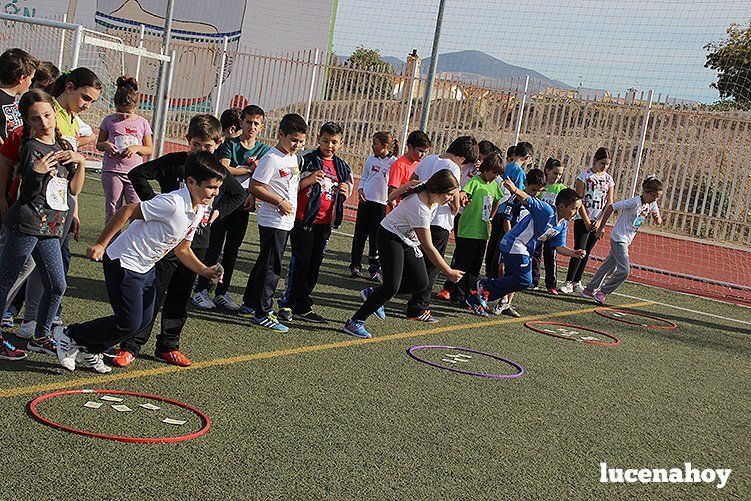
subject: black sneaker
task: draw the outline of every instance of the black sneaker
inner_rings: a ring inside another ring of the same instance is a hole
[[[283,321],[288,322],[292,320],[293,316],[293,314],[291,308],[285,307],[278,309],[278,317]]]
[[[325,318],[311,310],[304,313],[293,313],[293,319],[305,321],[313,323],[327,323],[327,320]]]
[[[359,268],[351,267],[350,266],[351,278],[362,278],[362,274],[360,269]]]
[[[509,305],[500,313],[514,318],[518,318],[522,315],[510,305]]]

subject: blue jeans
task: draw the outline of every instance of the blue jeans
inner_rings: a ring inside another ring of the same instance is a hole
[[[524,290],[532,284],[532,276],[531,259],[528,255],[502,253],[502,258],[504,263],[505,269],[504,277],[500,279],[487,278],[485,282],[485,289],[490,293],[488,301],[492,301],[503,297],[511,293]]]
[[[43,287],[43,291],[37,312],[35,337],[42,338],[48,334],[66,288],[66,282],[60,243],[60,239],[53,237],[40,237],[23,234],[9,227],[4,233],[5,240],[0,259],[2,266],[0,272],[0,304],[5,305],[9,294],[30,256],[36,264]]]

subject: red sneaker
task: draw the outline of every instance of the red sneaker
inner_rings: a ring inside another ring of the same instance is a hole
[[[112,359],[112,364],[118,367],[125,367],[131,364],[135,360],[135,356],[130,352],[122,349],[118,349],[117,353],[113,360]]]
[[[156,352],[155,355],[157,358],[162,360],[170,364],[182,367],[186,367],[191,365],[191,361],[177,349],[172,351],[164,352]]]
[[[437,298],[444,301],[450,301],[451,299],[451,295],[449,291],[445,289],[443,289],[437,294]]]
[[[561,293],[555,288],[550,288],[546,290],[548,291],[547,292],[552,295],[558,295]]]
[[[15,348],[12,344],[5,340],[0,335],[0,359],[7,360],[15,361],[24,359],[28,356],[25,351]]]

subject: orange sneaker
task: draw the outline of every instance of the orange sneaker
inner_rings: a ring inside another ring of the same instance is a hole
[[[135,356],[130,352],[119,348],[115,357],[112,361],[112,364],[118,367],[125,367],[131,364],[135,360]]]
[[[191,365],[191,361],[177,349],[172,351],[164,352],[155,352],[156,358],[163,360],[169,364],[178,366],[182,367],[186,367]]]
[[[442,289],[437,295],[437,298],[444,301],[449,301],[451,300],[451,296],[450,292],[446,289]]]

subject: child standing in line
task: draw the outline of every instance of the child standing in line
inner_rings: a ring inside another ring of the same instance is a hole
[[[568,224],[581,207],[581,198],[573,189],[564,189],[557,196],[555,208],[524,191],[518,189],[510,179],[505,179],[504,184],[511,194],[517,197],[530,211],[512,230],[505,234],[500,244],[500,248],[505,266],[504,277],[500,279],[489,278],[478,281],[476,293],[470,297],[470,305],[485,307],[487,302],[499,299],[511,293],[528,288],[532,281],[530,261],[536,245],[552,239],[552,244],[563,256],[584,256],[585,250],[572,250],[564,246]]]
[[[189,157],[185,167],[185,186],[177,191],[162,194],[148,201],[121,207],[108,222],[97,242],[88,249],[87,256],[96,261],[102,260],[109,299],[113,309],[113,315],[66,327],[58,326],[54,331],[58,358],[62,366],[70,371],[75,370],[77,364],[100,373],[110,372],[111,368],[102,361],[102,353],[136,334],[153,321],[155,315],[156,293],[156,275],[154,264],[173,249],[178,259],[195,273],[214,279],[221,279],[220,270],[206,266],[195,256],[190,246],[196,228],[202,220],[207,207],[218,193],[225,175],[222,167],[211,153],[202,153]],[[128,221],[132,222],[125,231],[119,233]]]
[[[104,153],[101,178],[105,196],[105,223],[109,221],[115,211],[121,207],[124,199],[126,204],[138,203],[140,200],[126,174],[135,167],[143,163],[143,158],[152,155],[152,130],[147,120],[136,113],[139,100],[138,85],[135,78],[122,76],[117,78],[117,89],[113,98],[116,113],[106,116],[100,127],[96,148]]]
[[[661,224],[662,220],[657,202],[663,194],[663,183],[650,175],[642,184],[643,193],[639,196],[609,204],[598,221],[597,227],[598,239],[604,234],[606,223],[614,211],[619,211],[620,215],[610,234],[611,249],[607,258],[594,275],[591,281],[581,293],[583,297],[594,300],[601,304],[605,304],[606,296],[616,290],[621,284],[625,282],[629,274],[630,264],[628,249],[642,224],[647,218],[652,217],[657,224]]]
[[[540,275],[540,261],[543,260],[545,269],[545,281],[547,292],[553,295],[558,295],[557,284],[557,267],[555,250],[551,247],[549,242],[545,242],[543,245],[537,246],[532,261],[532,266],[533,280],[532,287],[536,289],[538,287]],[[541,194],[541,199],[553,206],[558,193],[567,187],[564,183],[560,183],[563,173],[563,166],[559,160],[550,158],[546,162],[544,169],[547,185],[545,192]]]
[[[318,148],[303,157],[303,168],[298,195],[296,216],[294,226],[290,234],[292,255],[289,263],[284,296],[279,301],[279,317],[284,321],[289,321],[293,318],[314,323],[325,323],[326,320],[312,309],[314,303],[312,293],[317,283],[324,252],[333,227],[338,228],[343,220],[344,202],[348,196],[353,183],[350,167],[337,154],[342,144],[343,132],[341,126],[333,122],[327,122],[321,127],[318,139]]]
[[[222,129],[221,140],[220,145],[226,140],[236,138],[242,134],[241,118],[242,112],[242,108],[233,107],[224,110],[220,116],[220,121]]]
[[[354,236],[352,244],[350,270],[353,276],[361,275],[361,263],[366,240],[368,240],[369,248],[368,258],[370,279],[377,282],[380,277],[380,267],[378,260],[376,240],[377,232],[381,222],[386,214],[386,206],[388,195],[388,181],[390,169],[396,158],[393,153],[398,147],[392,135],[387,132],[377,132],[372,139],[372,148],[373,154],[366,160],[358,186],[358,206]]]
[[[582,172],[575,182],[575,188],[577,192],[583,199],[583,208],[578,219],[574,221],[574,249],[585,249],[585,254],[582,259],[575,257],[570,260],[565,284],[559,289],[561,293],[569,294],[573,292],[581,293],[583,289],[581,281],[584,272],[591,252],[598,240],[597,234],[593,229],[593,225],[598,219],[606,206],[613,203],[615,181],[607,171],[611,163],[611,155],[608,149],[601,147],[595,152],[592,162],[592,167]]]
[[[304,144],[308,130],[305,120],[299,114],[287,114],[281,120],[278,134],[279,142],[260,161],[253,175],[250,190],[253,195],[262,202],[257,212],[260,246],[259,254],[249,277],[245,291],[240,316],[251,317],[253,324],[279,332],[286,332],[290,329],[278,321],[273,311],[273,299],[281,271],[283,254],[289,232],[294,227],[297,205],[300,169],[297,153]]]
[[[406,145],[407,149],[406,153],[397,159],[392,165],[389,172],[388,189],[389,194],[403,185],[410,181],[415,170],[420,162],[425,156],[428,150],[431,146],[431,140],[424,132],[417,130],[411,132],[408,136]],[[398,200],[394,200],[389,204],[392,209],[399,203]],[[358,275],[352,273],[353,277]]]
[[[212,284],[207,280],[202,278],[198,280],[192,302],[195,307],[206,311],[218,307],[233,312],[239,311],[240,307],[234,300],[229,291],[239,250],[245,237],[249,221],[249,213],[247,204],[256,202],[248,200],[245,207],[241,206],[212,225],[211,238],[205,259],[208,264],[212,265],[218,262],[221,254],[221,263],[224,270],[223,282],[217,285],[213,300],[210,294]],[[263,130],[265,114],[261,108],[251,104],[243,109],[240,116],[240,136],[227,138],[217,151],[220,161],[249,194],[251,178],[258,161],[271,149],[268,145],[256,140],[257,135]]]
[[[7,50],[0,55],[0,144],[5,141],[9,134],[14,130],[22,126],[22,119],[16,103],[16,96],[25,93],[30,86],[38,65],[38,61],[28,53],[18,48],[12,48]]]
[[[462,278],[463,272],[450,268],[432,243],[430,227],[438,207],[451,203],[458,194],[458,180],[448,168],[436,171],[426,182],[417,185],[413,182],[404,185],[391,193],[390,198],[407,194],[401,203],[384,218],[379,229],[377,240],[383,275],[383,284],[373,290],[366,296],[363,304],[345,324],[343,329],[347,334],[361,338],[372,338],[365,326],[366,319],[374,313],[381,319],[385,318],[383,305],[399,293],[415,293],[419,295],[429,287],[428,275],[423,254],[451,281],[456,282]]]
[[[33,90],[23,95],[19,103],[19,109],[23,124],[22,146],[20,155],[21,189],[18,199],[8,211],[3,219],[4,235],[4,244],[0,258],[2,269],[0,273],[0,304],[6,305],[8,293],[17,280],[29,256],[33,257],[44,288],[37,314],[35,333],[27,345],[29,351],[50,354],[55,354],[55,344],[49,335],[54,317],[66,288],[66,283],[60,241],[69,214],[68,193],[76,195],[81,191],[84,182],[85,160],[80,154],[72,151],[70,145],[63,140],[57,127],[52,97],[43,91]],[[27,357],[24,351],[15,349],[0,336],[0,359],[17,360]]]

